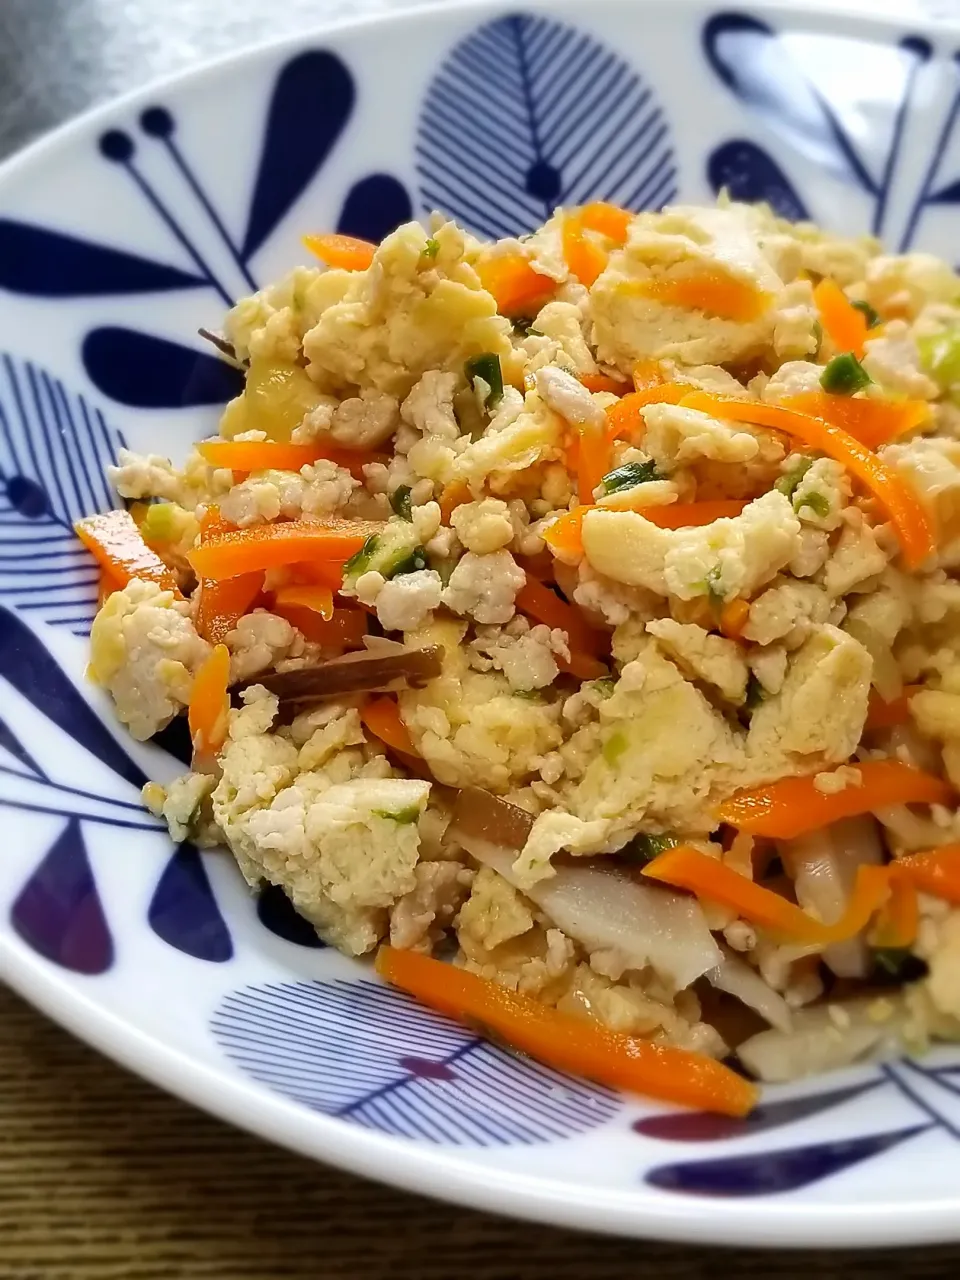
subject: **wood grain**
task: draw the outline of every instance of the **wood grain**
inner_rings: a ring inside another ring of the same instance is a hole
[[[696,1249],[594,1237],[513,1222],[389,1190],[269,1146],[198,1112],[130,1075],[76,1041],[0,986],[0,1279],[7,1280],[455,1280],[609,1280],[647,1275],[662,1280],[704,1280],[718,1276],[789,1280],[819,1276],[847,1280],[883,1280],[908,1273],[913,1280],[957,1275],[960,1249],[925,1249],[908,1254],[797,1255]]]

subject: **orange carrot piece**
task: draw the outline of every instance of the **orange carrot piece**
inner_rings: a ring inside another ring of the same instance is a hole
[[[845,818],[857,816],[891,805],[949,803],[954,793],[948,783],[894,760],[871,760],[855,763],[862,780],[858,785],[848,785],[838,792],[826,793],[816,789],[813,776],[790,777],[756,788],[737,791],[721,804],[718,814],[719,821],[756,835],[787,839],[804,834]]]
[[[644,518],[662,528],[671,529],[686,527],[697,527],[712,523],[720,518],[732,518],[740,515],[747,504],[744,500],[713,500],[689,503],[675,503],[662,506],[650,506],[643,508],[641,513]]]
[[[659,382],[644,389],[631,392],[623,396],[617,404],[609,406],[606,411],[607,434],[610,439],[626,439],[637,442],[645,430],[645,421],[640,411],[643,407],[655,403],[678,403],[691,393],[690,384],[671,382],[667,383]]]
[[[368,450],[351,450],[320,442],[300,445],[274,441],[247,441],[212,439],[199,442],[196,447],[201,456],[212,466],[242,472],[248,472],[272,469],[286,471],[296,471],[319,460],[329,460],[349,471],[357,478],[363,479],[361,468],[370,463],[385,460],[385,456]]]
[[[366,702],[361,711],[361,720],[364,726],[377,738],[390,748],[404,755],[416,758],[420,756],[400,715],[396,699],[388,696],[372,698]]]
[[[894,862],[887,867],[890,884],[890,896],[887,902],[880,910],[870,935],[870,946],[881,948],[902,949],[910,947],[915,942],[919,924],[919,907],[917,889],[908,876],[898,874],[899,863]]]
[[[719,628],[723,635],[730,639],[739,639],[749,618],[750,610],[750,604],[746,599],[736,598],[725,603],[720,610]]]
[[[463,481],[454,481],[444,487],[440,499],[441,518],[444,525],[449,525],[452,512],[459,506],[472,501],[472,495],[468,486]]]
[[[192,685],[188,707],[188,723],[195,761],[211,761],[221,748],[226,737],[229,700],[228,688],[230,665],[230,654],[225,644],[217,644],[197,672]]]
[[[585,426],[579,431],[576,470],[578,485],[578,497],[581,503],[589,504],[594,501],[594,491],[612,468],[612,442],[605,430]]]
[[[806,392],[782,400],[784,406],[820,419],[842,429],[869,448],[874,449],[926,423],[932,411],[926,402],[917,400],[893,401],[829,394],[821,392]]]
[[[589,230],[594,231],[607,237],[621,246],[626,242],[630,225],[635,215],[620,207],[604,201],[596,201],[588,204],[580,210],[579,217],[583,226]]]
[[[490,257],[477,263],[476,269],[483,288],[493,295],[500,313],[506,315],[539,310],[543,304],[556,290],[557,282],[536,272],[523,254],[515,253]]]
[[[560,599],[556,593],[528,573],[525,584],[516,595],[515,602],[517,610],[539,622],[564,631],[568,636],[570,648],[589,656],[595,656],[600,646],[600,636],[587,623],[579,609],[574,605]]]
[[[932,520],[913,488],[894,470],[846,431],[830,423],[779,405],[765,404],[694,391],[680,402],[685,406],[702,410],[717,417],[765,426],[782,432],[837,460],[864,484],[885,509],[898,535],[906,564],[915,569],[935,550],[936,542]]]
[[[893,863],[891,868],[896,878],[904,878],[919,891],[938,897],[955,905],[960,905],[960,844],[953,844],[906,856]]]
[[[228,533],[212,538],[189,553],[188,559],[198,575],[219,580],[314,559],[341,563],[361,549],[367,538],[383,529],[382,523],[363,520],[344,520],[331,517],[321,521],[294,521],[263,525]]]
[[[132,579],[137,578],[154,582],[164,590],[172,591],[178,599],[181,595],[174,573],[152,549],[148,547],[130,513],[122,508],[80,519],[73,525],[78,537],[121,588],[125,587]]]
[[[627,394],[631,389],[631,383],[600,373],[595,374],[584,374],[578,375],[578,379],[585,388],[592,393],[601,392],[607,392],[619,396]]]
[[[370,266],[377,246],[365,240],[332,232],[331,234],[309,234],[304,236],[302,241],[306,248],[329,267],[355,271],[364,270]]]
[[[690,846],[682,845],[664,852],[642,868],[642,874],[649,879],[693,892],[699,897],[720,903],[755,924],[781,937],[813,945],[827,945],[854,937],[862,931],[888,898],[890,890],[886,867],[861,866],[845,914],[834,924],[824,924],[781,895],[754,882],[724,863]]]
[[[583,516],[590,508],[589,504],[577,507],[560,517],[544,531],[543,536],[545,542],[554,554],[565,560],[573,560],[583,556],[582,527]]]
[[[632,287],[642,296],[650,298],[664,305],[690,310],[698,310],[709,316],[745,323],[758,319],[770,307],[771,295],[746,282],[737,280],[718,270],[706,269],[683,277],[653,278],[638,282]]]
[[[570,674],[581,680],[593,680],[609,677],[610,672],[607,666],[597,658],[589,654],[578,651],[571,646],[569,660],[558,656],[556,660],[560,670]]]
[[[264,578],[263,572],[257,572],[218,582],[201,577],[198,584],[196,626],[198,633],[212,644],[221,643],[236,626],[240,619],[250,608],[262,589]],[[222,519],[218,506],[210,505],[200,520],[200,543],[235,529],[233,525]]]
[[[329,587],[321,585],[290,585],[276,590],[275,597],[275,604],[298,606],[319,614],[324,621],[331,621],[334,612],[333,593]]]
[[[326,649],[340,651],[361,649],[367,630],[366,614],[363,609],[334,608],[330,620],[325,619],[318,611],[299,605],[274,603],[271,611],[284,618],[300,631],[306,639]]]
[[[868,332],[867,320],[863,312],[854,307],[838,284],[829,277],[825,277],[814,288],[813,295],[823,329],[839,353],[850,352],[859,359],[863,356],[865,339]]]
[[[747,1115],[757,1100],[757,1088],[725,1066],[708,1057],[612,1031],[601,1024],[564,1015],[535,999],[509,990],[492,981],[419,953],[381,946],[375,963],[380,976],[440,1013],[473,1027],[480,1026],[516,1049],[555,1068],[605,1084],[680,1105],[736,1116]]]
[[[663,380],[658,361],[650,358],[642,358],[634,364],[632,374],[634,389],[639,392],[650,390],[663,384]]]
[[[900,696],[888,702],[881,698],[875,689],[871,689],[865,730],[877,730],[895,727],[908,721],[910,714],[910,698],[920,691],[920,686],[905,686]]]
[[[100,566],[97,600],[97,608],[101,608],[107,599],[117,590],[121,589],[121,583],[106,567]]]
[[[581,219],[575,215],[569,215],[563,220],[562,235],[562,247],[564,260],[571,273],[586,287],[591,287],[607,265],[609,255],[603,250],[586,234]]]

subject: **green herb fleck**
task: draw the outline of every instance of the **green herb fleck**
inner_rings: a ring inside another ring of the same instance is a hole
[[[489,389],[485,397],[483,407],[489,411],[495,409],[503,397],[503,380],[499,357],[494,353],[483,353],[468,360],[465,364],[465,374],[472,388],[477,378],[482,379],[487,385]]]
[[[924,961],[906,948],[877,948],[873,951],[875,966],[875,977],[885,981],[908,982],[917,981],[928,975],[928,967]]]
[[[632,861],[645,863],[650,862],[666,850],[675,847],[681,843],[679,838],[670,834],[653,835],[645,833],[636,833],[620,851],[621,856],[625,857]]]
[[[721,607],[725,600],[725,595],[722,583],[722,571],[720,565],[715,565],[706,575],[704,581],[706,592],[709,598],[711,606],[715,608]]]
[[[820,320],[815,320],[812,327],[812,331],[815,341],[814,355],[818,355],[822,346],[823,336],[823,328]]]
[[[796,508],[798,513],[804,509],[809,508],[813,511],[815,515],[821,518],[826,518],[830,513],[830,504],[828,499],[821,493],[814,491],[804,496]]]
[[[421,812],[419,805],[414,804],[397,811],[379,810],[373,811],[376,816],[393,821],[401,825],[415,824],[419,819]]]
[[[640,484],[661,479],[660,473],[652,459],[644,462],[630,462],[616,468],[601,478],[601,486],[605,495],[631,488]]]
[[[384,575],[390,579],[428,568],[428,562],[425,550],[418,546],[398,563],[390,572]]]
[[[169,543],[176,540],[182,530],[182,526],[178,524],[176,504],[169,502],[156,502],[148,505],[140,527],[141,535],[149,542]]]
[[[861,300],[859,301],[853,301],[851,305],[863,314],[867,322],[867,328],[872,329],[880,324],[881,318],[878,312],[866,301]]]
[[[801,457],[793,468],[780,477],[773,487],[789,499],[792,499],[794,493],[806,473],[813,464],[813,459],[808,457]]]
[[[440,242],[436,239],[432,237],[427,239],[422,253],[424,257],[431,259],[435,258],[439,252],[440,248]]]
[[[612,696],[615,690],[616,681],[612,678],[604,677],[595,680],[591,682],[591,686],[604,698],[608,698]]]
[[[628,748],[628,741],[625,733],[621,731],[615,731],[607,738],[602,747],[602,755],[607,764],[614,766]]]
[[[521,690],[514,690],[514,696],[529,702],[540,703],[544,702],[544,696],[541,690],[537,689]]]
[[[918,338],[917,345],[923,368],[938,384],[944,390],[948,390],[960,382],[960,325],[935,335]]]
[[[857,358],[852,353],[848,352],[835,357],[826,365],[820,378],[820,385],[826,393],[838,395],[852,395],[869,385],[872,380]]]
[[[391,494],[389,500],[391,508],[396,515],[407,521],[411,521],[412,513],[410,496],[411,494],[411,485],[400,485]]]
[[[362,547],[344,564],[344,578],[358,576],[365,571],[377,546],[378,534],[372,534],[365,541]]]
[[[543,336],[541,332],[534,327],[533,319],[529,317],[518,317],[513,319],[513,326],[514,334],[520,338],[524,338],[528,336]]]

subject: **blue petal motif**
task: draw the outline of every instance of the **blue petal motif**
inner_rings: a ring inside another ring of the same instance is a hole
[[[282,69],[275,85],[265,128],[261,154],[248,223],[241,250],[243,259],[248,260],[264,242],[319,170],[342,132],[353,110],[355,95],[353,76],[341,59],[330,51],[309,51],[294,58]]]
[[[746,1117],[738,1118],[703,1112],[688,1111],[650,1117],[634,1122],[633,1129],[642,1135],[660,1140],[686,1142],[710,1142],[748,1136],[797,1122],[847,1102],[880,1085],[882,1081],[874,1080],[867,1083],[825,1093],[814,1094],[775,1103],[761,1103]]]
[[[181,843],[169,861],[157,885],[148,910],[148,923],[155,933],[171,946],[197,959],[213,962],[229,961],[234,953],[230,934],[218,907],[199,851],[190,843]]]
[[[0,219],[0,287],[19,294],[52,298],[114,295],[194,288],[208,283],[201,277],[106,246],[85,241],[61,232],[8,219]]]
[[[63,383],[29,362],[17,362],[7,355],[0,356],[0,592],[5,600],[53,624],[63,625],[80,634],[88,632],[95,608],[98,575],[93,563],[74,535],[72,522],[91,511],[109,509],[114,503],[105,476],[106,465],[114,461],[122,438],[84,397],[68,392]]]
[[[766,202],[782,217],[792,220],[807,220],[810,216],[806,206],[778,165],[761,147],[747,139],[735,139],[720,145],[709,155],[707,167],[707,179],[716,195],[725,188],[733,199],[749,203]]]
[[[566,1076],[502,1050],[428,1010],[400,992],[369,981],[271,984],[247,987],[228,995],[211,1021],[212,1033],[230,1060],[260,1083],[310,1108],[385,1133],[448,1146],[526,1145],[554,1140],[589,1131],[610,1119],[623,1105],[617,1094]]]
[[[77,819],[71,819],[49,852],[23,888],[11,908],[11,922],[17,934],[37,952],[52,962],[78,973],[90,975],[102,974],[110,968],[114,959],[113,941],[101,905],[85,848],[81,826]]]
[[[44,715],[118,775],[139,790],[148,779],[125,753],[44,646],[38,636],[11,610],[0,604],[0,678],[5,679]]]
[[[318,935],[313,925],[297,912],[291,901],[280,887],[264,883],[259,892],[257,906],[258,919],[268,930],[284,940],[297,945],[315,949],[322,949],[326,945]]]
[[[192,762],[193,750],[187,718],[182,715],[176,717],[165,727],[149,739],[152,744],[160,748],[184,765],[189,768]]]
[[[223,404],[243,390],[243,373],[223,360],[172,341],[120,327],[103,327],[89,332],[83,342],[82,357],[87,374],[100,391],[122,404],[137,408],[167,409]]]
[[[661,1189],[688,1194],[734,1198],[785,1193],[798,1190],[893,1148],[908,1139],[929,1129],[932,1125],[920,1125],[896,1132],[864,1136],[801,1147],[661,1166],[648,1171],[645,1181]]]
[[[455,47],[430,86],[420,117],[417,150],[421,200],[425,210],[440,209],[480,235],[499,237],[531,231],[560,204],[603,198],[631,209],[659,208],[677,193],[677,170],[666,120],[651,91],[619,55],[577,30],[546,18],[520,14],[496,19],[475,30]]]
[[[337,231],[377,243],[403,223],[410,220],[413,214],[410,198],[406,189],[398,180],[387,174],[373,174],[354,184],[348,193],[337,226]]]

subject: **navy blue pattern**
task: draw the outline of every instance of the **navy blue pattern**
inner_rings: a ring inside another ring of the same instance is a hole
[[[312,924],[297,912],[291,901],[280,887],[265,883],[258,892],[257,915],[262,925],[277,936],[295,945],[316,949],[321,949],[326,945],[318,935]]]
[[[232,940],[214,897],[201,856],[192,844],[182,843],[168,863],[158,883],[148,910],[148,923],[155,933],[176,949],[195,958],[217,963],[230,960],[234,954]]]
[[[244,389],[242,371],[205,351],[121,327],[103,327],[92,330],[85,338],[82,347],[82,358],[87,374],[100,391],[119,403],[133,407],[172,409],[223,404]]]
[[[493,1146],[538,1143],[586,1132],[608,1121],[622,1105],[616,1094],[506,1052],[427,1009],[400,992],[367,980],[249,986],[228,996],[210,1022],[215,1037],[231,1060],[260,1083],[310,1108],[390,1135],[449,1145]]]
[[[915,97],[919,72],[933,52],[928,42],[916,37],[905,38],[895,51],[885,44],[858,40],[855,53],[861,77],[874,76],[894,104],[886,153],[878,173],[863,159],[855,141],[854,121],[843,121],[838,109],[816,86],[814,72],[817,60],[850,42],[836,36],[806,36],[802,56],[795,42],[788,45],[783,34],[764,22],[739,12],[712,15],[703,28],[703,48],[710,66],[730,91],[794,152],[867,194],[872,204],[871,231],[880,236],[884,233],[890,188],[903,143],[904,128]],[[795,218],[803,207],[792,183],[775,160],[758,143],[739,139],[721,144],[707,159],[707,176],[715,192],[725,185],[740,199],[768,200],[781,215]],[[916,227],[913,219],[904,239],[908,242]]]
[[[556,206],[603,198],[634,210],[659,208],[677,194],[677,168],[667,121],[652,92],[622,58],[583,32],[543,17],[517,14],[491,21],[470,34],[452,50],[431,85],[421,111],[417,148],[421,203],[426,213],[438,208],[478,234],[496,238],[529,232],[550,215]]]
[[[87,634],[95,611],[98,575],[95,564],[73,534],[73,521],[92,511],[107,509],[114,505],[104,471],[123,442],[120,433],[107,425],[102,413],[82,396],[69,393],[61,382],[28,361],[18,362],[8,355],[0,355],[0,597],[50,623],[68,628],[76,634]]]

